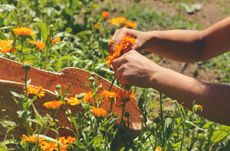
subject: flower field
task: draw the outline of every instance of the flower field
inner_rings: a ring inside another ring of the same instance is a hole
[[[127,35],[116,45],[114,54],[109,54],[108,47],[113,42],[111,38],[115,30],[123,27],[140,30],[181,28],[182,29],[199,29],[204,28],[202,24],[194,22],[179,14],[171,16],[154,9],[144,8],[138,0],[123,8],[123,3],[115,0],[104,1],[100,0],[22,0],[0,0],[0,56],[22,63],[21,68],[23,72],[23,90],[19,92],[10,91],[15,104],[21,109],[15,111],[20,122],[11,120],[6,116],[0,120],[0,151],[107,151],[111,150],[136,151],[201,151],[217,150],[224,151],[230,150],[230,127],[207,120],[199,115],[205,109],[199,104],[194,104],[192,110],[187,110],[176,101],[169,98],[157,90],[132,87],[120,89],[121,85],[114,78],[114,72],[111,66],[112,60],[121,56],[123,51],[129,51],[136,41],[135,37]],[[33,67],[55,73],[67,67],[76,67],[92,73],[84,84],[90,91],[70,95],[68,91],[63,91],[63,85],[55,85],[55,89],[52,93],[40,85],[33,86],[33,81],[28,76]],[[202,74],[208,70],[213,75],[204,78],[217,82],[230,82],[230,68],[224,66],[230,64],[230,54],[227,53],[209,61],[199,62],[192,65],[193,70],[187,69],[194,77],[203,78]],[[135,130],[128,120],[136,116],[141,119],[140,128]],[[168,60],[154,55],[149,57],[161,65],[166,66]],[[137,114],[126,112],[127,105],[131,102],[136,105]],[[68,119],[68,124],[64,126],[60,124],[58,116],[60,112]],[[101,85],[97,75],[111,82],[108,88]],[[45,101],[41,105],[46,114],[40,113],[37,105],[41,99]],[[51,93],[56,99],[44,100]],[[115,106],[119,106],[121,112],[116,113]],[[177,6],[178,1],[166,2]],[[107,109],[102,103],[108,102]],[[19,134],[18,129],[20,127],[20,137],[14,134]],[[181,65],[177,70],[183,71]],[[116,91],[112,88],[117,84]],[[4,113],[3,108],[0,114]]]

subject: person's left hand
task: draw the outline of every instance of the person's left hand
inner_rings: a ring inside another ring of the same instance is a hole
[[[128,86],[126,85],[130,85],[147,88],[152,87],[151,83],[157,71],[160,71],[161,67],[152,61],[142,55],[136,51],[135,50],[131,50],[120,57],[112,61],[112,65],[114,69],[116,79],[123,85]]]

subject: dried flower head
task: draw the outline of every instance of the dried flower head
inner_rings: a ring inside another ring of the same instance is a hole
[[[106,64],[109,65],[110,65],[113,60],[121,56],[123,51],[127,51],[132,49],[130,48],[136,43],[136,39],[130,35],[125,35],[127,36],[123,37],[121,41],[116,45],[115,46],[114,53],[111,55],[109,55],[106,61]]]
[[[21,36],[32,36],[33,34],[33,30],[31,28],[23,27],[18,27],[11,30],[15,33],[14,34]]]

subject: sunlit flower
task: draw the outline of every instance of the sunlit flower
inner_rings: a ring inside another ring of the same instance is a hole
[[[155,151],[162,151],[162,147],[161,146],[157,146],[159,147],[156,147]]]
[[[119,16],[120,17],[115,17],[109,20],[109,21],[112,25],[119,26],[120,26],[125,23],[126,19],[125,17]]]
[[[56,44],[56,43],[61,41],[61,38],[59,37],[57,37],[53,39],[52,38],[51,43],[52,45]]]
[[[11,30],[17,35],[22,36],[32,36],[33,34],[33,30],[31,28],[23,27],[18,27]]]
[[[76,99],[78,98],[72,97],[71,98],[67,100],[67,104],[72,105],[70,106],[80,105],[81,104],[81,100]]]
[[[129,35],[127,35],[115,46],[114,53],[111,55],[109,55],[106,61],[106,64],[109,65],[110,65],[113,60],[121,56],[122,52],[124,51],[131,50],[131,47],[136,43],[136,39]]]
[[[49,109],[53,109],[53,110],[58,108],[64,103],[61,101],[50,101],[46,102],[43,104],[45,108]]]
[[[92,92],[87,92],[84,97],[83,100],[84,103],[94,103],[94,99],[93,94]]]
[[[16,50],[16,48],[12,48],[12,42],[14,41],[10,40],[0,40],[0,52],[3,53],[15,52]]]
[[[101,96],[106,100],[116,99],[118,97],[118,93],[112,91],[104,90],[101,92]]]
[[[29,94],[36,95],[40,98],[44,96],[45,94],[45,90],[40,86],[37,87],[29,85],[27,88],[27,93]]]
[[[35,135],[31,136],[22,135],[21,139],[23,142],[36,143],[39,141],[39,137]]]
[[[108,11],[103,11],[101,14],[101,16],[105,19],[107,19],[110,15]]]
[[[92,114],[96,117],[105,117],[107,115],[107,111],[106,110],[102,108],[92,107],[91,110]]]
[[[60,143],[64,145],[71,144],[76,141],[76,138],[69,136],[67,137],[60,137],[59,139]]]
[[[33,44],[36,48],[42,51],[43,51],[45,47],[45,43],[40,41],[29,41],[29,43]]]
[[[129,21],[125,21],[125,27],[129,28],[133,28],[134,30],[137,26],[137,24],[135,22]]]

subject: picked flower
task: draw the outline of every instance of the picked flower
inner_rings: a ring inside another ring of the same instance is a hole
[[[53,109],[54,110],[59,108],[63,103],[62,101],[50,101],[46,102],[42,105],[46,108],[49,109]]]
[[[61,38],[59,37],[57,37],[53,39],[52,38],[51,43],[52,45],[56,44],[56,43],[61,41]]]
[[[40,98],[45,96],[45,90],[41,87],[43,86],[39,86],[37,87],[29,85],[27,88],[27,93],[29,94],[36,95]]]
[[[115,45],[114,53],[113,54],[108,56],[106,62],[107,65],[110,65],[113,60],[121,56],[124,50],[125,51],[131,50],[131,47],[136,43],[136,39],[130,35],[126,35],[117,45]]]
[[[73,106],[80,105],[81,104],[81,100],[76,99],[78,98],[72,97],[71,98],[67,100],[67,104]]]
[[[35,47],[41,51],[43,51],[45,47],[45,43],[40,41],[29,41],[29,43],[33,44]]]
[[[102,11],[101,16],[105,19],[109,18],[110,15],[108,11]]]
[[[0,40],[0,52],[3,53],[15,52],[16,50],[16,48],[12,48],[12,42],[14,41],[10,40]]]
[[[92,107],[91,110],[92,114],[96,117],[105,117],[107,115],[107,111],[106,110],[102,108]]]
[[[11,30],[15,33],[14,34],[21,36],[32,36],[33,34],[33,30],[31,28],[23,27],[18,27]]]

